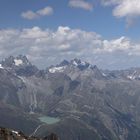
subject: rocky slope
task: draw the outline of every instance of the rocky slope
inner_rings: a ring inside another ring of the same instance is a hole
[[[103,70],[98,69],[98,67],[82,61],[78,59],[74,59],[70,61],[65,60],[57,65],[46,68],[46,70],[40,70],[35,66],[31,64],[25,56],[20,55],[16,57],[11,56],[0,63],[0,115],[1,113],[0,125],[23,131],[25,134],[33,134],[36,136],[44,137],[51,132],[55,132],[59,136],[61,140],[94,140],[140,140],[140,111],[139,107],[140,103],[140,79],[139,81],[140,72],[139,68],[133,68],[126,70],[115,71]],[[47,124],[47,122],[40,122],[39,116],[50,116],[59,118],[59,122],[51,124]]]
[[[16,131],[4,128],[0,128],[0,140],[60,140],[57,135],[52,133],[49,135],[43,138],[32,137],[28,137],[26,136],[21,132]]]

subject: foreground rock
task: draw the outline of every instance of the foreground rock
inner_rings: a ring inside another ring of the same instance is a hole
[[[41,139],[41,138],[32,137],[28,137],[26,136],[21,132],[19,132],[12,130],[4,128],[0,128],[0,140],[59,140],[58,136],[52,133],[46,137]]]

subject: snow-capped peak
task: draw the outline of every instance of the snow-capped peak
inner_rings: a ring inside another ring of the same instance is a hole
[[[60,67],[53,67],[49,69],[49,71],[50,73],[63,72],[66,67],[64,66]]]
[[[6,67],[7,69],[7,67],[12,68],[16,66],[21,66],[22,65],[26,66],[31,64],[28,60],[26,56],[20,55],[16,57],[12,56],[9,57],[4,59],[4,61],[3,59],[1,63],[4,68]]]
[[[75,60],[71,60],[71,63],[72,65],[77,67],[81,70],[83,70],[91,67],[91,65],[89,63],[82,61],[79,59],[73,59]]]
[[[23,63],[24,62],[20,59],[14,59],[14,62],[16,66],[22,65]]]
[[[88,63],[80,60],[80,59],[75,58],[75,59],[70,62],[75,66],[82,65],[82,66],[86,66]]]
[[[87,62],[82,61],[79,59],[76,58],[70,61],[65,60],[63,61],[59,64],[54,66],[54,65],[48,68],[47,69],[48,72],[51,73],[60,73],[65,72],[65,68],[66,70],[66,71],[70,69],[78,69],[82,71],[88,69],[86,70],[90,70],[99,69]]]
[[[74,66],[78,66],[78,63],[74,60],[72,63]]]

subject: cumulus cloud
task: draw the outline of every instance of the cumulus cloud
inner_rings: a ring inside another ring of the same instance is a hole
[[[84,9],[85,10],[92,11],[93,9],[93,4],[85,1],[86,0],[70,0],[69,3],[70,8],[71,7]]]
[[[140,44],[136,43],[133,43],[129,38],[125,37],[121,37],[117,39],[109,40],[104,39],[102,36],[94,32],[88,32],[83,30],[77,29],[72,29],[68,27],[59,26],[57,30],[54,31],[49,29],[42,29],[38,27],[28,28],[27,28],[20,30],[10,29],[0,30],[0,54],[1,58],[3,58],[10,55],[25,54],[27,55],[32,62],[38,65],[44,67],[42,66],[58,63],[62,60],[65,59],[72,59],[76,57],[77,57],[90,62],[106,68],[116,64],[120,66],[122,66],[121,65],[123,61],[125,65],[127,65],[127,61],[128,59],[131,63],[132,57],[133,59],[136,57],[140,57]]]
[[[128,26],[133,24],[133,20],[137,17],[140,17],[140,0],[102,0],[102,3],[107,6],[112,5],[114,6],[113,13],[114,16],[120,18],[124,18],[122,17],[126,18],[126,19]]]
[[[22,13],[21,16],[26,19],[31,20],[36,19],[42,16],[49,16],[53,14],[53,8],[48,6],[44,8],[34,12],[34,11],[29,10],[25,12]]]
[[[21,16],[26,19],[29,19],[30,20],[38,18],[38,16],[35,12],[28,10],[30,11],[23,12]]]
[[[54,14],[53,13],[53,8],[48,6],[49,7],[46,7],[43,9],[38,10],[36,13],[41,16],[46,16]]]

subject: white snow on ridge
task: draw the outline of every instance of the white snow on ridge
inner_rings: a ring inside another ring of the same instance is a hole
[[[23,62],[21,59],[15,59],[14,61],[16,66],[18,66],[24,63]]]
[[[138,72],[134,71],[135,72],[131,75],[128,75],[127,78],[133,80],[137,79],[136,78],[136,75],[134,75]]]
[[[104,73],[101,74],[105,77],[108,76]]]
[[[74,60],[72,64],[75,66],[81,65],[85,66],[86,64],[86,62],[82,61],[81,61],[78,63]]]
[[[61,67],[54,67],[49,69],[49,72],[52,73],[59,72],[63,72],[65,68],[65,66]]]
[[[12,132],[16,134],[18,134],[18,132],[13,130]]]
[[[20,137],[20,136],[19,132],[12,130],[12,134],[13,133]]]
[[[136,78],[130,75],[126,77],[129,79],[134,80]]]
[[[78,66],[77,62],[75,61],[73,61],[73,65]]]
[[[4,69],[4,66],[3,68],[1,63],[0,65],[0,69]]]
[[[86,62],[82,61],[81,60],[81,65],[85,66],[86,64]]]

